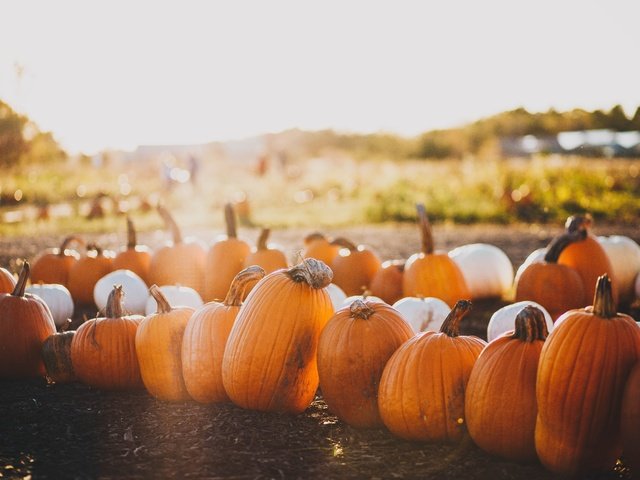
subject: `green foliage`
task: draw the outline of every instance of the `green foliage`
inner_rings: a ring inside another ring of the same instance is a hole
[[[10,167],[17,164],[21,157],[28,149],[28,143],[23,134],[24,127],[27,123],[27,119],[17,113],[8,105],[0,100],[0,167]]]

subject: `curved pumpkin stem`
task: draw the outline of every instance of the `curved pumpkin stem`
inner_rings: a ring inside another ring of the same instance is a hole
[[[455,337],[459,336],[459,325],[461,320],[468,314],[472,307],[471,301],[467,300],[459,300],[448,315],[441,326],[440,333],[444,333],[450,337]]]
[[[548,263],[557,263],[559,256],[566,247],[572,243],[586,239],[587,234],[586,230],[579,229],[571,232],[568,231],[554,238],[547,247],[547,251],[543,260]]]
[[[103,253],[103,249],[97,244],[93,242],[86,245],[86,251],[88,252],[92,252],[92,251],[96,252],[96,257],[98,257]]]
[[[258,281],[264,277],[266,273],[264,269],[256,264],[252,266],[248,267],[241,271],[234,277],[223,303],[226,306],[241,306],[246,288],[251,282]]]
[[[108,297],[105,312],[105,316],[108,318],[120,318],[125,316],[125,312],[123,304],[124,294],[123,290],[122,285],[114,285],[114,287],[110,293]]]
[[[593,304],[593,313],[603,318],[614,318],[617,314],[615,304],[613,300],[611,281],[608,275],[606,274],[598,277],[596,287]]]
[[[137,236],[134,224],[129,215],[126,217],[127,227],[127,249],[135,249],[137,245]]]
[[[161,314],[167,313],[171,312],[172,308],[168,301],[158,286],[154,284],[149,289],[150,293],[157,303],[157,309],[156,313]]]
[[[22,266],[21,273],[20,271],[19,277],[12,293],[12,296],[20,297],[24,297],[25,293],[26,284],[30,274],[30,266],[29,262],[25,260]]]
[[[225,220],[227,234],[227,238],[237,238],[237,224],[234,209],[232,203],[226,203],[224,208]]]
[[[257,245],[256,246],[257,250],[267,250],[267,243],[271,230],[268,228],[263,228],[257,241]]]
[[[593,217],[589,213],[582,215],[576,215],[568,217],[565,223],[565,228],[568,233],[579,231],[583,231],[587,232],[591,227],[593,223]]]
[[[313,241],[318,240],[326,240],[326,238],[322,233],[318,232],[314,232],[304,237],[303,242],[306,246],[307,245]]]
[[[417,204],[416,207],[418,219],[419,226],[421,233],[422,249],[422,253],[427,254],[432,254],[434,251],[434,244],[433,239],[432,228],[427,216],[426,211],[424,204]]]
[[[65,237],[60,247],[58,252],[58,256],[64,256],[67,249],[71,243],[75,242],[82,246],[86,245],[85,244],[84,240],[74,235],[73,235]]]
[[[306,282],[311,287],[317,289],[323,288],[330,284],[333,278],[333,272],[323,261],[312,258],[305,259],[299,264],[288,269],[285,273],[296,283]]]
[[[179,227],[172,216],[166,208],[162,205],[158,205],[157,210],[159,214],[165,223],[165,228],[169,229],[172,233],[174,245],[182,243],[182,234]]]
[[[346,248],[351,251],[356,251],[358,246],[354,244],[354,243],[347,239],[343,237],[337,237],[330,242],[331,245],[336,245],[341,247]]]
[[[352,318],[357,318],[366,320],[375,312],[364,300],[355,299],[350,306],[350,313]]]
[[[532,342],[538,340],[544,341],[548,335],[548,330],[543,312],[538,308],[529,304],[523,308],[518,314],[515,319],[515,330],[513,334],[510,338],[514,339],[518,339],[525,342]]]

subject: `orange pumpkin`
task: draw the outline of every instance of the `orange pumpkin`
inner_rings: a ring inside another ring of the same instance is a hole
[[[46,375],[49,382],[54,383],[68,383],[77,381],[78,379],[74,371],[71,356],[71,344],[76,331],[62,331],[48,337],[44,342],[42,348],[42,355],[46,371]]]
[[[337,311],[324,328],[320,337],[318,347],[318,368],[320,387],[324,399],[330,411],[337,415],[341,420],[356,428],[369,428],[383,426],[378,410],[378,386],[382,372],[388,360],[398,347],[413,335],[413,330],[398,312],[385,303],[369,301],[355,300],[352,304]]]
[[[14,276],[6,269],[0,267],[0,294],[5,293],[10,293],[14,290],[16,283]]]
[[[347,296],[360,295],[368,289],[373,278],[381,267],[381,261],[376,253],[368,247],[364,245],[357,246],[350,241],[344,238],[335,238],[332,243],[345,247],[340,249],[339,253],[333,260],[330,267],[333,271],[333,283],[337,285],[344,291]]]
[[[148,392],[159,399],[173,401],[184,401],[191,398],[185,386],[182,371],[182,345],[184,332],[189,319],[194,312],[194,308],[186,307],[180,307],[172,308],[156,284],[150,287],[151,294],[157,303],[157,312],[144,318],[138,327],[135,339],[135,346],[143,382]]]
[[[220,300],[225,297],[236,274],[244,268],[245,260],[250,253],[251,249],[247,243],[237,237],[237,233],[235,213],[231,204],[225,204],[225,220],[227,232],[226,237],[221,238],[212,245],[206,256],[206,265],[204,281],[204,294],[203,299],[207,301]]]
[[[539,459],[551,471],[564,475],[578,476],[590,471],[611,469],[622,452],[620,425],[622,396],[625,384],[631,370],[640,357],[640,330],[632,318],[616,312],[612,298],[610,279],[605,275],[598,279],[593,306],[567,312],[558,319],[541,352],[536,388],[538,411],[535,433],[535,444]]]
[[[71,360],[75,374],[83,383],[98,388],[108,390],[120,390],[142,388],[142,383],[138,361],[135,349],[135,337],[138,326],[144,317],[137,315],[128,315],[124,312],[123,301],[124,292],[121,285],[116,285],[110,293],[105,311],[105,317],[91,319],[83,323],[77,330],[71,343]]]
[[[581,278],[585,287],[584,292],[584,300],[581,306],[589,305],[594,297],[597,280],[599,276],[607,274],[611,282],[612,293],[614,305],[618,305],[618,287],[611,262],[606,252],[599,241],[590,231],[592,224],[592,218],[589,214],[582,216],[571,216],[566,223],[566,233],[582,233],[581,238],[566,246],[559,255],[557,262],[575,269]]]
[[[305,410],[314,398],[318,385],[317,359],[316,355],[318,339],[321,331],[334,312],[328,292],[323,288],[331,282],[331,270],[323,263],[314,259],[305,259],[302,263],[289,269],[276,271],[266,276],[255,286],[242,307],[229,336],[224,354],[222,372],[224,387],[232,402],[243,408],[267,411],[299,413]]]
[[[621,427],[623,447],[623,457],[624,463],[629,465],[634,473],[636,473],[636,477],[640,476],[640,362],[638,362],[632,370],[627,380],[623,396],[621,411]]]
[[[159,286],[180,285],[192,288],[202,296],[204,292],[205,263],[207,255],[205,247],[199,241],[192,239],[183,239],[182,234],[179,227],[167,209],[158,205],[158,211],[173,236],[173,241],[157,249],[153,254],[150,262],[148,278],[150,284],[155,284]]]
[[[254,265],[262,267],[267,274],[279,269],[288,267],[286,256],[284,252],[280,247],[267,244],[271,229],[263,228],[258,239],[256,246],[246,258],[244,262],[244,268]]]
[[[29,262],[24,262],[20,275],[13,292],[0,294],[0,379],[13,379],[45,376],[45,369],[42,357],[42,346],[45,340],[56,332],[56,328],[50,312],[45,303],[38,297],[25,293],[25,289],[30,270]]]
[[[80,254],[75,250],[69,249],[70,244],[74,242],[84,246],[84,241],[76,236],[67,236],[59,248],[45,250],[33,260],[31,271],[31,283],[36,284],[40,283],[47,284],[61,284],[68,288],[68,278],[71,267],[79,260]]]
[[[340,245],[333,244],[332,241],[319,232],[315,232],[304,237],[304,247],[302,251],[302,258],[314,258],[321,261],[327,265],[331,265],[333,261],[338,255],[341,248]]]
[[[182,372],[186,388],[190,396],[195,400],[203,403],[224,402],[229,401],[222,382],[222,361],[227,339],[241,306],[245,291],[248,287],[264,277],[265,272],[261,267],[254,265],[239,272],[232,283],[224,302],[209,302],[195,311],[189,320],[184,333],[182,347]]]
[[[128,270],[135,273],[149,286],[149,271],[152,255],[151,249],[145,245],[138,245],[136,231],[131,218],[127,216],[127,245],[119,251],[113,261],[113,270]]]
[[[404,297],[403,290],[403,277],[405,264],[405,260],[388,260],[382,263],[380,270],[377,271],[371,281],[369,290],[371,295],[378,297],[390,305],[392,305],[397,301]]]
[[[470,298],[470,293],[462,272],[453,259],[449,257],[447,252],[434,250],[434,245],[431,225],[428,219],[424,205],[418,203],[417,208],[418,219],[422,238],[422,251],[410,256],[405,265],[403,277],[403,295],[409,297],[435,297],[445,301],[449,306],[454,305],[457,300],[463,298]]]
[[[577,271],[571,267],[558,263],[558,258],[564,249],[579,238],[579,234],[571,233],[566,233],[555,238],[548,247],[543,262],[532,262],[520,273],[515,286],[515,301],[533,301],[543,306],[549,313],[554,320],[567,311],[585,306],[584,286],[583,281]]]
[[[385,425],[394,435],[407,440],[442,442],[458,442],[465,433],[465,389],[474,363],[487,343],[476,337],[459,335],[459,323],[471,308],[471,302],[460,299],[442,325],[439,333],[427,331],[413,336],[396,351],[386,364],[380,382],[378,397],[378,404],[381,417]]]
[[[537,457],[535,448],[534,435],[537,411],[535,386],[540,353],[548,332],[544,316],[541,310],[533,306],[526,306],[517,315],[515,321],[515,331],[501,336],[488,344],[482,352],[473,367],[465,392],[465,411],[467,426],[470,436],[477,445],[488,453],[517,461],[535,461]]]
[[[87,244],[87,254],[75,262],[69,271],[68,282],[68,289],[74,301],[81,304],[94,304],[94,288],[96,283],[104,276],[112,271],[112,265],[114,254],[112,251],[104,250],[95,244]]]

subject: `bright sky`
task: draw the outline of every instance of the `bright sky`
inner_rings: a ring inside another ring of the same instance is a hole
[[[105,147],[132,148],[139,144],[173,144],[202,143],[297,127],[305,129],[331,128],[359,132],[387,131],[408,135],[459,124],[522,105],[531,111],[610,108],[619,102],[631,114],[640,103],[640,2],[636,0],[512,0],[370,1],[342,0],[302,1],[102,1],[0,1],[0,98],[19,111],[27,114],[44,130],[50,130],[69,151],[91,153]]]

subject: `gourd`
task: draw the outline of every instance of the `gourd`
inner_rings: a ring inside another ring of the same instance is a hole
[[[39,254],[32,262],[31,275],[31,282],[34,284],[40,283],[47,284],[61,284],[68,288],[68,282],[69,272],[71,268],[80,258],[80,254],[75,250],[67,248],[74,242],[82,246],[86,245],[81,238],[74,236],[68,236],[63,241],[59,248],[47,249]]]
[[[487,340],[490,342],[507,332],[512,331],[516,328],[516,317],[525,307],[530,306],[534,307],[541,311],[545,319],[546,327],[548,332],[553,330],[554,324],[550,314],[542,305],[532,301],[522,301],[506,305],[495,311],[490,318],[487,327]]]
[[[542,311],[530,304],[519,311],[515,320],[515,330],[489,343],[479,356],[471,372],[465,395],[465,411],[467,427],[471,437],[478,446],[490,454],[517,461],[535,461],[537,457],[534,436],[537,413],[536,394],[536,379],[541,349],[548,334],[545,317]]]
[[[149,292],[147,286],[141,277],[132,271],[124,269],[110,272],[96,282],[93,294],[94,301],[99,310],[102,311],[106,308],[109,296],[110,296],[114,285],[121,285],[123,292],[123,308],[127,311],[132,314],[144,315]]]
[[[193,288],[177,285],[165,285],[158,288],[169,304],[175,307],[181,306],[196,309],[202,306],[204,302],[198,293]],[[148,316],[156,312],[158,307],[155,297],[149,293],[145,307],[145,315]]]
[[[140,315],[127,315],[124,310],[123,301],[124,292],[122,286],[117,285],[112,288],[105,310],[105,316],[85,321],[77,330],[71,342],[71,360],[75,374],[83,383],[100,389],[111,390],[123,390],[141,388],[142,384],[139,364],[135,348],[135,339],[138,326],[144,317]]]
[[[385,364],[398,347],[413,335],[411,328],[398,312],[385,303],[359,300],[355,300],[351,305],[335,312],[322,331],[318,345],[318,363],[319,385],[328,408],[343,421],[356,428],[370,428],[383,426],[378,410],[377,400],[379,383]]]
[[[538,456],[543,465],[552,471],[563,475],[580,476],[588,472],[612,468],[622,452],[620,425],[623,390],[631,370],[640,357],[640,330],[631,317],[616,312],[611,291],[611,282],[606,274],[598,279],[593,306],[567,312],[558,319],[541,352],[536,386],[538,411],[535,433],[535,443]]]
[[[29,263],[25,261],[13,292],[0,294],[0,379],[16,379],[45,376],[45,369],[41,354],[43,342],[56,332],[54,321],[46,304],[39,298],[25,292],[26,283],[29,276],[30,268]]]
[[[385,302],[391,305],[403,297],[403,277],[405,260],[388,260],[383,262],[380,268],[373,277],[370,284],[370,289],[371,295],[381,298]]]
[[[514,275],[513,265],[505,252],[496,246],[484,243],[476,243],[460,246],[450,251],[449,255],[460,268],[464,277],[472,299],[503,298],[509,291],[513,283]]]
[[[393,304],[393,308],[397,310],[410,325],[414,333],[418,333],[428,331],[438,332],[446,318],[450,314],[451,309],[443,300],[433,297],[404,297]]]
[[[184,333],[182,345],[182,371],[186,388],[190,396],[195,400],[202,403],[224,402],[229,401],[222,382],[222,361],[227,340],[232,327],[240,310],[246,289],[264,277],[266,271],[257,265],[253,265],[239,272],[232,283],[224,302],[210,302],[197,309],[189,319]]]
[[[333,244],[341,246],[339,253],[333,260],[330,266],[333,272],[333,282],[341,288],[348,296],[355,295],[361,295],[364,291],[369,289],[370,284],[377,271],[381,268],[381,262],[377,254],[367,246],[363,245],[356,245],[347,239],[339,237],[333,240]]]
[[[68,289],[60,284],[37,284],[29,286],[25,289],[26,293],[36,296],[43,300],[49,309],[57,329],[59,329],[68,324],[69,319],[72,318],[74,311],[74,302]]]
[[[465,435],[465,390],[473,365],[486,343],[477,337],[459,335],[459,323],[471,308],[471,302],[460,299],[456,304],[438,332],[426,332],[415,335],[398,348],[386,364],[380,382],[378,397],[378,405],[382,420],[391,433],[406,440],[439,442],[457,442]]]
[[[405,265],[403,280],[403,292],[406,297],[416,297],[420,296],[440,298],[451,307],[458,299],[470,299],[470,293],[462,272],[456,263],[443,251],[435,251],[431,226],[424,205],[417,204],[417,211],[422,240],[422,251],[410,256]]]
[[[261,280],[250,293],[237,317],[228,339],[223,358],[222,374],[224,387],[232,402],[243,408],[265,411],[287,412],[295,414],[304,411],[312,401],[318,387],[317,346],[320,333],[333,313],[333,306],[325,288],[331,281],[331,269],[318,260],[310,258],[291,268],[273,272]]]
[[[120,250],[114,258],[112,267],[114,271],[121,270],[127,270],[131,271],[141,278],[149,286],[149,272],[152,255],[152,251],[148,246],[138,244],[136,231],[133,222],[129,216],[127,216],[127,245]]]
[[[95,285],[99,279],[112,271],[112,263],[114,255],[113,251],[104,250],[96,244],[87,244],[87,254],[75,262],[69,271],[68,283],[67,287],[75,303],[80,304],[93,304],[94,300],[93,293]]]

